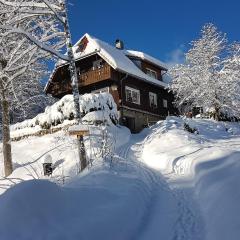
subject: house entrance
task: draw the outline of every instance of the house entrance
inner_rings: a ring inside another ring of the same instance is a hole
[[[127,127],[131,130],[132,133],[135,133],[135,118],[129,117],[124,117],[123,125]]]

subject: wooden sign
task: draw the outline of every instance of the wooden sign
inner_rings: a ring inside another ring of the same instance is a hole
[[[81,125],[75,125],[70,127],[69,126],[68,132],[69,130],[69,135],[73,136],[73,135],[78,137],[83,136],[89,135],[89,130],[87,126]]]

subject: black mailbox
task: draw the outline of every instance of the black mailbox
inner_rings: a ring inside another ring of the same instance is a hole
[[[52,163],[43,163],[43,168],[45,177],[46,176],[50,176],[52,173],[53,172]]]

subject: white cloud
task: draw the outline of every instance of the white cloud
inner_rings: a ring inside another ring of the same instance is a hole
[[[167,53],[166,62],[167,63],[169,67],[171,67],[176,64],[180,64],[184,62],[185,60],[185,47],[184,45],[180,45],[179,48],[177,48],[172,51],[168,54]]]

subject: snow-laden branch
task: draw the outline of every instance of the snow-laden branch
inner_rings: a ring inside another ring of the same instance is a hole
[[[27,32],[21,29],[12,27],[13,26],[4,25],[0,25],[0,29],[8,30],[8,31],[5,35],[5,36],[13,33],[18,34],[24,35],[27,38],[35,44],[40,48],[46,51],[51,53],[57,57],[63,60],[68,61],[69,59],[67,55],[62,54],[59,52],[55,50],[51,47],[47,45],[42,42],[41,42],[37,39]]]
[[[0,3],[7,6],[12,7],[19,7],[19,6],[23,7],[27,7],[27,8],[31,7],[38,8],[47,9],[48,7],[45,2],[41,3],[42,2],[30,1],[23,1],[19,4],[18,2],[14,1],[14,2],[12,1],[0,0]],[[52,9],[61,10],[61,7],[58,6],[54,4],[50,3],[49,4],[51,8]]]
[[[42,0],[48,7],[55,15],[57,17],[60,22],[64,24],[65,23],[65,19],[61,16],[60,16],[56,10],[55,10],[53,5],[52,7],[52,4],[47,0]],[[64,10],[62,9],[57,9],[60,10]]]

